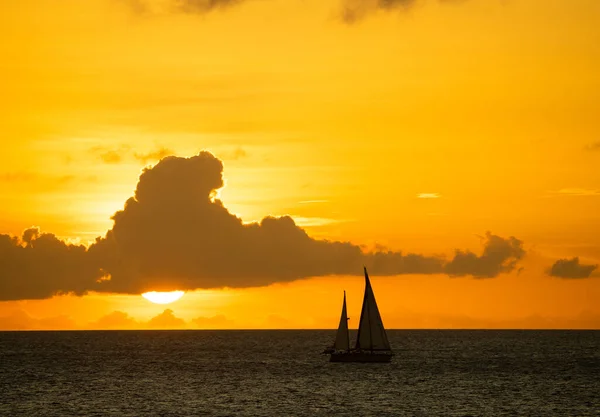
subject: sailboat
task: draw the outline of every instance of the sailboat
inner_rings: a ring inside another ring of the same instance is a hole
[[[378,309],[373,290],[371,286],[367,271],[365,266],[364,270],[365,280],[365,289],[356,342],[355,347],[351,349],[348,327],[348,321],[346,305],[346,295],[344,290],[344,295],[342,311],[334,345],[323,352],[330,354],[330,362],[390,362],[393,355],[381,317]]]

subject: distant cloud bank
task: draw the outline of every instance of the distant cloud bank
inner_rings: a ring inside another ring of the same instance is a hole
[[[469,276],[480,278],[491,278],[514,271],[525,254],[522,241],[514,237],[505,238],[488,233],[485,237],[481,254],[459,250],[449,260],[442,257],[392,251],[381,249],[366,253],[357,245],[349,242],[313,239],[290,217],[266,217],[259,222],[246,224],[230,212],[216,196],[217,190],[223,187],[223,166],[221,161],[206,151],[189,158],[166,156],[154,166],[143,170],[134,195],[125,202],[124,209],[114,213],[112,229],[88,248],[81,245],[68,244],[49,233],[43,233],[37,228],[30,228],[19,238],[0,234],[0,300],[39,299],[67,293],[82,295],[89,291],[136,294],[151,291],[186,290],[232,287],[255,287],[312,277],[334,275],[360,275],[365,264],[374,275],[427,274],[447,274],[452,277]]]

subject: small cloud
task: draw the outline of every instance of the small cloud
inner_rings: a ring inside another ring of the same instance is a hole
[[[16,172],[14,173],[6,173],[0,174],[0,182],[14,183],[21,182],[27,182],[32,180],[37,177],[35,174],[26,172]]]
[[[339,223],[344,222],[344,220],[316,217],[299,217],[295,216],[293,217],[295,224],[301,227],[311,227],[322,226],[330,224]]]
[[[144,164],[151,162],[155,162],[173,154],[172,150],[162,147],[156,150],[146,153],[134,153],[134,158]]]
[[[139,327],[139,323],[134,319],[126,313],[121,311],[115,311],[102,317],[97,321],[90,324],[90,327],[94,329],[127,329],[131,328],[131,329]]]
[[[75,180],[77,176],[73,175],[64,175],[58,178],[57,177],[57,182],[61,184],[69,183]]]
[[[151,162],[157,162],[165,157],[173,154],[172,150],[162,147],[156,150],[147,153],[133,152],[130,146],[126,145],[121,145],[121,146],[114,148],[99,146],[91,147],[90,152],[106,164],[117,164],[132,158],[144,164]]]
[[[576,279],[589,278],[593,272],[597,269],[599,265],[585,264],[581,264],[578,256],[571,259],[560,259],[555,262],[548,271],[549,276],[568,279]]]
[[[297,202],[300,204],[318,204],[327,203],[330,201],[328,200],[305,200]]]
[[[592,143],[585,146],[585,150],[590,151],[600,151],[600,141],[598,141],[593,143]]]
[[[241,147],[237,147],[236,149],[228,151],[219,152],[219,156],[224,160],[239,160],[247,157],[248,153],[242,148]]]
[[[438,193],[419,193],[421,194],[417,194],[417,198],[422,199],[436,199],[441,197],[442,196]]]
[[[175,328],[180,328],[185,326],[185,322],[183,319],[175,317],[173,310],[167,309],[160,314],[154,317],[148,321],[148,326],[152,328],[170,329]]]
[[[562,189],[557,191],[555,193],[563,195],[576,196],[596,196],[600,195],[600,191],[596,190],[580,188],[565,188],[567,189]]]
[[[127,156],[130,151],[130,147],[126,145],[122,145],[117,148],[109,148],[101,146],[96,146],[90,149],[90,153],[94,154],[98,158],[107,164],[118,164]]]
[[[342,4],[341,18],[345,23],[350,24],[355,23],[359,21],[369,14],[377,12],[379,10],[387,11],[395,9],[402,9],[406,10],[412,6],[417,0],[344,0]]]

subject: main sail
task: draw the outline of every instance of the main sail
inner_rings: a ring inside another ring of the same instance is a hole
[[[349,340],[348,320],[347,316],[346,301],[346,295],[344,290],[343,306],[337,333],[334,345],[335,350],[341,350],[345,351],[349,350],[350,345]]]
[[[367,350],[390,351],[390,345],[387,336],[377,305],[366,268],[364,268],[365,280],[365,290],[360,319],[356,344],[356,349]]]

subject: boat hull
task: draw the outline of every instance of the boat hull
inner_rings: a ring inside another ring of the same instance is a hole
[[[347,352],[335,352],[331,354],[330,358],[330,362],[345,362],[368,363],[389,363],[393,356],[391,353],[374,353],[362,351],[351,351]]]

